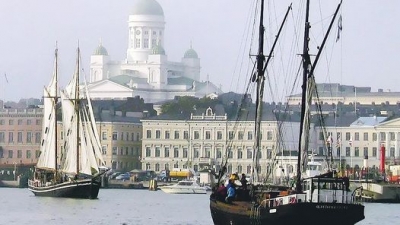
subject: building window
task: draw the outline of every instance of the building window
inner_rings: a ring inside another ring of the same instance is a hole
[[[372,135],[373,135],[372,139],[374,140],[372,141],[377,141],[377,133],[373,133]]]
[[[243,157],[243,153],[241,149],[238,149],[238,156],[237,157],[238,159],[242,159]]]
[[[117,155],[117,147],[112,147],[112,153],[113,155]]]
[[[18,119],[18,125],[22,125],[23,121],[22,119]]]
[[[9,125],[13,125],[14,123],[14,121],[13,120],[9,120]]]
[[[189,136],[188,131],[184,131],[184,139],[188,140],[189,138]]]
[[[0,120],[0,125],[4,125],[4,120]]]
[[[346,157],[350,157],[350,147],[346,147]]]
[[[139,141],[140,141],[140,133],[137,133],[136,136],[136,140]]]
[[[161,155],[161,151],[160,147],[156,146],[155,149],[155,157],[160,157]]]
[[[174,139],[179,139],[179,131],[175,131],[174,134]]]
[[[32,143],[32,132],[27,132],[27,143]]]
[[[160,165],[161,164],[157,163],[155,165],[155,170],[156,172],[160,171]]]
[[[194,139],[199,139],[200,138],[199,133],[199,131],[194,131]]]
[[[239,131],[238,134],[238,140],[243,140],[244,134],[244,132],[243,131]]]
[[[107,155],[107,146],[102,146],[102,155]]]
[[[391,141],[395,141],[395,133],[394,132],[390,132],[389,135],[390,135],[390,139]]]
[[[0,143],[4,143],[5,141],[5,133],[4,132],[0,132]]]
[[[156,139],[160,139],[161,137],[161,131],[160,130],[156,130]]]
[[[217,131],[217,140],[221,140],[222,138],[222,131]]]
[[[40,143],[41,137],[41,133],[40,132],[36,132],[35,135],[35,143]]]
[[[8,141],[9,143],[13,143],[13,132],[9,132],[9,140]]]
[[[174,158],[179,158],[179,152],[178,148],[175,147],[174,150]]]
[[[354,140],[357,141],[359,141],[359,132],[355,132],[355,136]]]
[[[120,135],[122,142],[124,139],[124,132],[121,132],[121,137]]]
[[[125,140],[128,141],[129,141],[129,133],[127,131],[125,135],[126,136]]]
[[[23,136],[22,132],[18,132],[17,135],[17,141],[18,143],[22,143]]]
[[[151,130],[146,130],[146,138],[151,138]]]
[[[31,120],[29,118],[27,121],[27,125],[31,125]]]
[[[211,139],[211,132],[210,131],[206,131],[205,135],[206,133],[206,139],[209,140]]]
[[[363,153],[364,151],[364,156],[368,156],[368,147],[364,147]]]
[[[145,48],[149,48],[149,40],[150,39],[146,38],[142,41],[144,41],[143,44],[144,49]]]
[[[146,147],[146,157],[150,157],[151,155],[151,148],[150,147]]]
[[[249,140],[253,140],[253,135],[252,131],[248,131],[247,136],[248,136],[247,139]]]
[[[35,153],[35,157],[36,159],[40,157],[40,150],[36,150]]]
[[[390,147],[389,157],[390,156],[391,157],[395,157],[395,148],[394,147]]]
[[[349,141],[351,137],[351,136],[350,132],[346,132],[345,136],[346,135],[345,139],[346,137],[346,141]]]
[[[31,157],[31,150],[27,150],[26,153],[26,157],[27,159],[31,159],[32,155]]]
[[[252,150],[248,149],[247,152],[247,159],[252,159]]]
[[[267,159],[271,159],[272,157],[272,149],[268,148],[267,151]]]
[[[205,158],[210,158],[211,156],[211,150],[208,146],[206,149],[205,147]]]
[[[272,140],[273,138],[272,131],[267,131],[267,140]]]
[[[153,47],[157,45],[157,43],[156,39],[152,39],[152,45]]]
[[[380,140],[382,141],[386,141],[386,133],[384,132],[380,132]]]
[[[242,166],[240,165],[238,165],[237,170],[238,174],[241,174],[242,172]]]
[[[341,155],[341,147],[337,147],[337,157],[340,157]]]
[[[135,48],[140,48],[141,41],[138,37],[135,41]]]
[[[228,135],[229,139],[229,140],[233,140],[234,138],[234,131],[229,131]]]
[[[233,158],[233,152],[230,148],[228,151],[228,157],[229,159]]]
[[[169,152],[170,148],[169,147],[165,147],[164,152],[164,157],[169,157]]]
[[[22,150],[17,150],[17,158],[22,158]]]
[[[117,132],[113,132],[112,136],[112,140],[117,140],[118,134],[117,136]]]
[[[375,157],[377,156],[377,147],[373,147],[372,150],[372,156]]]
[[[14,151],[10,150],[8,152],[8,158],[13,158],[13,152]]]
[[[354,150],[355,148],[354,156],[357,157],[359,156],[359,147],[355,147]]]
[[[165,131],[165,139],[169,139],[170,137],[170,131]]]
[[[217,148],[217,153],[216,158],[220,159],[221,157],[222,159],[222,152],[221,148]]]
[[[183,148],[183,158],[188,158],[188,149],[187,148]]]
[[[146,170],[150,170],[151,168],[151,167],[150,163],[146,163]]]
[[[368,141],[368,134],[369,133],[365,132],[363,134],[363,139],[364,141]]]
[[[194,152],[193,150],[194,156],[192,157],[196,158],[199,158],[199,149],[198,148],[194,148]]]

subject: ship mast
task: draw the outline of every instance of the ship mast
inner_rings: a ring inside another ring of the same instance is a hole
[[[253,150],[253,163],[252,167],[251,176],[253,182],[258,182],[258,172],[257,172],[259,165],[258,158],[258,154],[260,146],[261,119],[262,113],[262,103],[264,88],[265,77],[264,76],[264,67],[265,57],[263,53],[264,43],[264,27],[263,23],[264,9],[264,0],[261,0],[260,18],[259,31],[259,40],[258,53],[256,57],[257,69],[257,77],[255,78],[257,83],[256,104],[255,132],[255,142]]]
[[[55,144],[54,149],[55,147],[55,159],[54,157],[55,163],[55,176],[57,176],[57,169],[58,165],[57,163],[58,153],[57,149],[58,145],[58,139],[57,141],[58,136],[57,127],[57,111],[58,95],[57,97],[58,89],[58,49],[56,46],[55,53],[55,85],[56,89],[54,99],[54,111],[55,115],[54,132]]]
[[[76,120],[77,118],[76,124],[76,128],[77,136],[76,134],[77,140],[77,159],[76,171],[77,175],[79,174],[79,164],[80,146],[79,128],[80,122],[80,117],[79,106],[80,102],[79,95],[79,80],[80,62],[80,50],[78,46],[77,55],[77,69],[76,74],[77,72],[75,86],[76,84],[75,91],[75,104]]]
[[[298,150],[297,168],[296,183],[296,192],[302,192],[301,179],[301,162],[302,152],[305,151],[307,152],[307,144],[303,145],[302,146],[302,142],[309,140],[303,140],[303,132],[307,129],[304,129],[305,125],[306,109],[307,104],[311,103],[307,101],[312,98],[307,96],[308,86],[309,80],[314,79],[314,71],[319,60],[321,54],[326,42],[340,8],[342,3],[342,0],[338,5],[325,35],[322,43],[319,49],[315,59],[313,63],[311,63],[310,56],[308,52],[309,48],[309,32],[310,28],[309,15],[309,10],[310,0],[307,0],[306,7],[305,31],[304,36],[303,55],[302,53],[303,63],[303,78],[302,89],[301,112],[300,131],[299,135]]]

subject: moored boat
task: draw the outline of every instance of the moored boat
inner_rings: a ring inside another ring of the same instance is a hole
[[[310,122],[310,106],[312,95],[316,92],[315,88],[314,71],[327,37],[341,5],[338,5],[333,16],[326,35],[319,49],[314,62],[311,61],[308,44],[310,28],[309,15],[310,1],[306,0],[306,14],[302,60],[303,75],[302,80],[302,94],[299,138],[296,171],[295,187],[287,187],[278,188],[268,184],[259,182],[258,176],[260,172],[259,154],[261,149],[260,142],[262,130],[261,125],[261,115],[264,87],[266,78],[264,74],[269,61],[274,53],[275,41],[272,48],[267,57],[263,54],[264,38],[264,27],[263,23],[264,7],[264,0],[261,0],[259,35],[259,45],[256,63],[254,67],[257,71],[251,74],[251,81],[256,83],[256,115],[254,125],[255,140],[253,148],[253,163],[251,169],[251,177],[250,184],[245,188],[237,187],[231,182],[228,191],[233,188],[235,194],[232,201],[225,201],[217,190],[210,195],[210,212],[215,225],[239,225],[243,224],[276,225],[302,224],[315,225],[323,224],[330,225],[336,224],[347,225],[352,225],[364,219],[364,206],[355,199],[355,190],[350,190],[349,178],[345,177],[338,177],[336,172],[331,170],[323,174],[310,174],[305,178],[303,173],[308,157],[308,149]],[[228,162],[228,158],[221,166],[218,176],[218,186],[225,173]],[[319,173],[318,164],[312,163],[314,173]],[[275,37],[279,38],[283,23]],[[285,17],[285,21],[291,8],[290,6]]]
[[[196,181],[192,180],[182,180],[175,184],[171,185],[161,186],[160,188],[163,192],[171,194],[206,194],[208,189],[206,186],[200,186]]]

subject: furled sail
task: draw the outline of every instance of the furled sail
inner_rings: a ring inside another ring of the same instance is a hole
[[[62,170],[66,173],[77,174],[77,168],[79,168],[78,173],[93,175],[99,172],[99,164],[105,164],[101,154],[101,146],[99,137],[95,123],[92,107],[89,95],[86,87],[84,94],[80,95],[79,76],[79,63],[72,79],[61,94],[63,115],[64,137],[65,158]]]
[[[48,86],[44,88],[44,96],[43,94],[44,102],[44,114],[42,128],[42,137],[40,149],[40,156],[37,164],[37,168],[46,169],[56,169],[56,159],[55,161],[56,153],[56,134],[55,136],[56,128],[56,115],[57,93],[57,49],[56,53],[54,65],[54,70],[52,78]]]

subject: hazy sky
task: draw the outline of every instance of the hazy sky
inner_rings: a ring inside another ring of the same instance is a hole
[[[78,42],[82,53],[83,67],[88,75],[90,56],[101,40],[113,60],[123,60],[126,54],[128,31],[127,20],[135,0],[67,0],[60,1],[48,0],[15,0],[11,1],[0,1],[0,99],[13,100],[30,97],[41,98],[42,88],[49,82],[53,66],[55,42],[58,42],[60,66],[61,85],[65,85],[74,70],[76,49]],[[248,49],[241,49],[241,44],[254,0],[157,0],[163,6],[166,23],[164,45],[169,61],[180,61],[185,51],[189,48],[191,43],[201,59],[201,79],[206,80],[208,74],[211,82],[222,86],[223,91],[236,91],[231,82],[241,63],[236,59],[243,54],[248,54]],[[370,86],[375,91],[379,88],[386,90],[399,91],[400,80],[398,70],[400,63],[400,21],[400,1],[396,0],[377,1],[373,0],[345,0],[341,12],[343,17],[341,39],[335,48],[335,57],[339,55],[339,63],[332,63],[333,67],[331,74],[317,77],[317,82],[335,82],[349,85]],[[321,0],[312,5],[312,12],[324,19],[333,12],[333,0]],[[275,0],[268,3],[273,9],[279,22],[283,17],[284,9],[288,6],[289,0]],[[303,1],[293,0],[293,8]],[[332,35],[336,36],[337,28],[335,28]],[[329,9],[329,14],[324,10],[325,6]],[[8,83],[3,75],[7,75]]]

